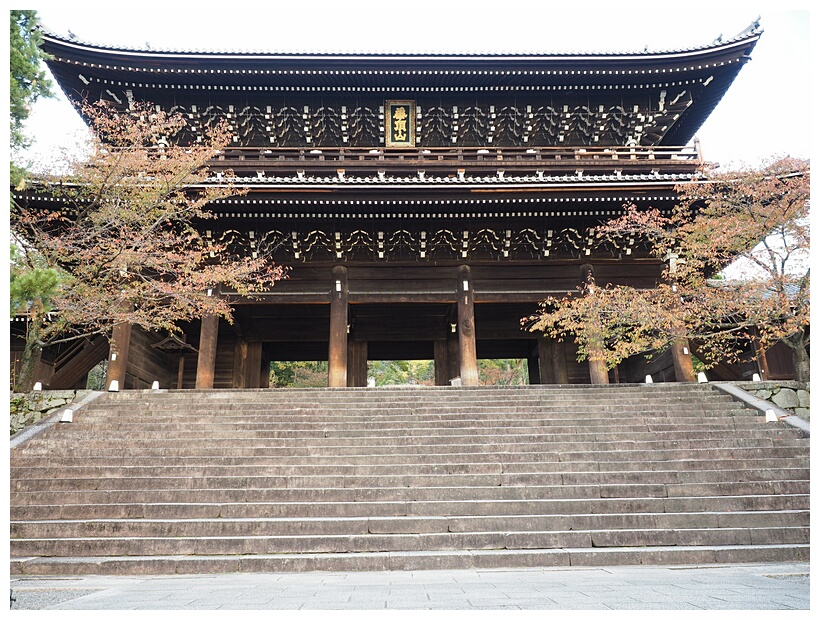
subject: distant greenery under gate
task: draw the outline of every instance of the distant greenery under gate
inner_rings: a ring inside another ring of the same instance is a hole
[[[368,362],[368,382],[374,382],[375,386],[400,385],[435,385],[435,369],[433,360],[403,360],[393,361],[373,360]],[[327,387],[328,363],[324,361],[271,362],[270,383],[271,387]],[[528,383],[528,375],[527,360],[523,359],[478,359],[479,379],[481,385],[524,385]]]

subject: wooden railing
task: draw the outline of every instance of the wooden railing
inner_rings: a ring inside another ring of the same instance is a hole
[[[647,161],[683,161],[692,163],[698,161],[698,154],[694,148],[668,147],[505,147],[501,148],[473,147],[440,147],[403,149],[343,147],[290,148],[277,147],[236,147],[220,152],[214,164],[219,165],[230,165],[234,162],[250,162],[267,164],[305,162],[363,163],[372,162],[412,163],[416,164],[488,162],[558,162],[599,160],[610,161],[636,160]]]

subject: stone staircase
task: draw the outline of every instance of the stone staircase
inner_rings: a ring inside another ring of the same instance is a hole
[[[782,423],[769,423],[707,385],[655,384],[599,386],[531,386],[507,388],[422,388],[125,392],[105,394],[74,414],[73,424],[58,424],[12,451],[10,468],[11,574],[149,574],[333,570],[395,570],[796,561],[809,559],[809,439]]]

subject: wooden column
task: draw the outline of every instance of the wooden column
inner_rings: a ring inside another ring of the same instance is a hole
[[[544,337],[540,337],[537,342],[538,379],[540,384],[549,384],[556,383],[553,365],[553,352],[555,341],[550,338]]]
[[[361,341],[350,339],[348,341],[348,387],[365,387],[367,384],[367,363],[368,359],[367,354],[367,341]]]
[[[213,389],[217,348],[219,320],[218,315],[208,314],[202,317],[199,344],[199,348],[197,364],[196,381],[195,385],[196,389]]]
[[[271,354],[267,347],[261,346],[261,358],[260,373],[259,388],[270,388],[270,376]]]
[[[184,351],[181,351],[178,357],[177,362],[177,379],[176,386],[178,390],[183,388],[184,373],[185,365],[185,356]]]
[[[348,372],[348,288],[346,267],[338,266],[332,270],[329,344],[328,360],[329,358],[328,387],[346,387]]]
[[[554,382],[557,384],[569,384],[569,375],[567,365],[566,352],[565,343],[557,340],[553,340],[551,353],[552,359],[552,367]]]
[[[256,388],[260,387],[261,370],[262,362],[262,343],[258,341],[250,342],[240,338],[236,342],[234,354],[233,383],[233,387],[238,388]]]
[[[118,389],[125,389],[126,370],[128,362],[129,353],[132,329],[132,325],[128,323],[120,323],[113,328],[110,346],[109,359],[106,374],[105,384],[107,389],[111,387],[112,381],[117,381]]]
[[[435,382],[435,386],[445,386],[450,385],[450,366],[448,340],[444,339],[439,340],[434,340],[434,360]]]
[[[474,301],[470,267],[463,264],[458,271],[459,275],[456,294],[458,302],[458,335],[461,384],[465,386],[475,386],[479,384],[478,377],[474,318]]]
[[[541,378],[541,367],[542,365],[539,358],[537,344],[533,351],[532,350],[527,358],[528,384],[535,385],[542,384],[543,382]]]
[[[450,380],[459,376],[460,370],[459,336],[457,332],[457,325],[456,328],[456,332],[448,332],[447,347],[447,374],[446,385],[450,385]]]

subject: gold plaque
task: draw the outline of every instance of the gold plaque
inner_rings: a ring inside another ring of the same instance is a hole
[[[415,103],[412,101],[394,101],[386,101],[385,112],[385,147],[415,147]]]

